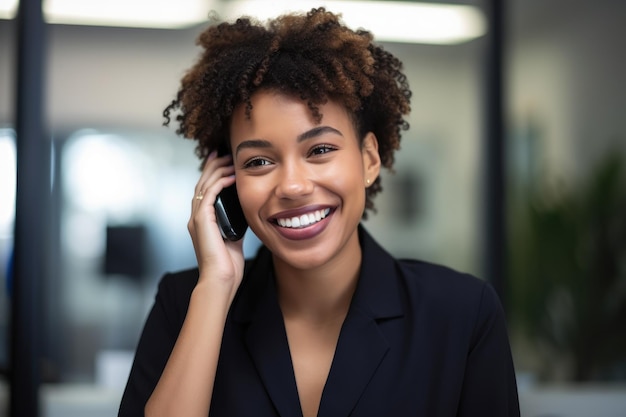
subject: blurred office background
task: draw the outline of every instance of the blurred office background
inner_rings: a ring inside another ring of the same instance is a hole
[[[626,2],[619,0],[507,0],[505,5],[504,82],[506,234],[503,298],[509,320],[523,416],[626,416],[626,116],[626,43]],[[52,147],[52,206],[43,214],[50,218],[49,266],[42,288],[42,416],[114,415],[142,326],[153,299],[162,272],[193,266],[194,254],[186,229],[190,199],[199,173],[192,143],[177,137],[172,128],[162,127],[162,109],[174,98],[180,77],[199,53],[194,40],[205,24],[175,29],[163,29],[51,24],[47,29],[45,69],[45,136],[41,148]],[[403,61],[413,91],[411,129],[405,134],[395,174],[383,173],[385,191],[377,200],[378,213],[364,223],[392,253],[400,257],[416,257],[448,265],[484,277],[485,201],[485,65],[486,34],[452,44],[431,44],[389,40],[382,43]],[[16,155],[15,139],[16,20],[0,18],[0,310],[0,417],[7,412],[7,369],[21,366],[9,362],[11,278],[9,274],[13,244]],[[444,2],[474,6],[481,13],[484,0]],[[246,254],[252,254],[256,243],[252,235],[247,241]]]

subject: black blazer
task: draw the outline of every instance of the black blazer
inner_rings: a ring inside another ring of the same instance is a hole
[[[442,267],[419,261],[397,261],[383,249],[360,227],[360,237],[363,255],[360,277],[349,311],[342,328],[332,365],[323,393],[318,415],[332,417],[348,416],[497,417],[520,416],[514,371],[502,308],[492,287],[479,279]],[[255,259],[246,263],[244,279],[227,318],[213,394],[210,416],[302,416],[282,315],[277,301],[271,256],[267,249],[262,248]],[[190,270],[167,275],[161,280],[155,302],[145,325],[119,411],[121,417],[142,416],[144,407],[162,372],[183,322],[191,293],[197,281],[198,270]]]

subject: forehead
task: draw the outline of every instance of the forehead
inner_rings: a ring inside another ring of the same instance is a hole
[[[247,103],[241,103],[234,108],[230,123],[231,139],[236,139],[236,137],[245,132],[273,129],[290,130],[304,129],[321,125],[340,126],[344,130],[353,128],[352,118],[346,108],[339,102],[332,100],[318,106],[318,111],[322,120],[316,120],[314,110],[310,108],[306,101],[290,95],[271,90],[262,90],[253,94],[250,100],[251,108],[247,110]]]

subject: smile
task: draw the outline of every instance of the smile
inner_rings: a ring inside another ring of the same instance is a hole
[[[330,212],[330,207],[322,210],[317,210],[313,212],[294,217],[288,218],[280,218],[276,219],[279,226],[287,228],[303,228],[309,226],[318,222],[325,218]]]

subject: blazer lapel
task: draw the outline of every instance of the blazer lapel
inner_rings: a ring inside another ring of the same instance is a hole
[[[346,319],[336,350],[334,359],[322,397],[318,417],[326,416],[330,417],[347,416],[355,406],[389,348],[388,344],[378,331],[376,322],[367,315],[359,311],[352,311]]]
[[[288,343],[282,315],[277,299],[272,269],[271,254],[264,248],[257,258],[256,265],[252,265],[249,274],[246,278],[246,288],[239,298],[235,312],[235,320],[241,322],[248,322],[249,326],[245,334],[245,343],[258,373],[279,415],[283,417],[301,417],[302,415]]]
[[[389,349],[389,345],[379,328],[378,320],[403,316],[393,258],[380,247],[361,227],[360,238],[363,254],[360,278],[351,305],[350,310],[343,325],[331,368],[323,393],[318,416],[323,417],[348,416],[356,405]]]

